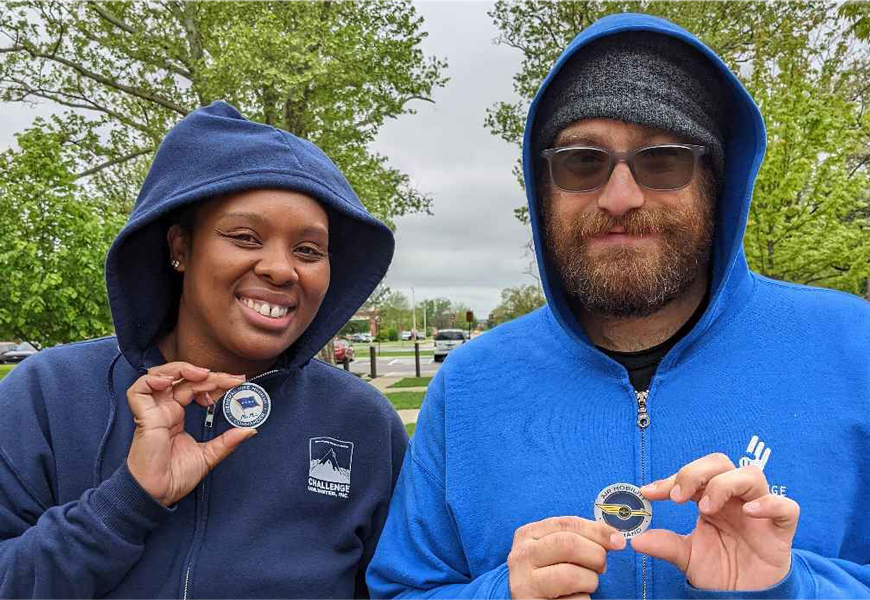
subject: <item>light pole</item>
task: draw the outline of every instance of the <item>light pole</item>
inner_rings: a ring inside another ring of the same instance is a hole
[[[417,338],[416,323],[416,309],[415,294],[414,287],[411,287],[412,297],[412,335],[415,342]]]

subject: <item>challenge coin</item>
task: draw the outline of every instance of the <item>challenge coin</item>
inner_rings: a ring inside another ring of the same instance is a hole
[[[641,493],[638,487],[627,483],[614,483],[603,489],[596,498],[594,506],[594,515],[596,520],[604,522],[620,531],[625,538],[631,538],[645,531],[650,525],[652,516],[651,503]]]
[[[244,383],[226,392],[223,401],[223,413],[228,422],[236,428],[257,428],[265,422],[271,412],[271,398],[264,388],[254,383]]]

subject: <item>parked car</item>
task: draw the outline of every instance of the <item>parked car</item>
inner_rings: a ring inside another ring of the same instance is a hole
[[[408,341],[412,339],[412,332],[410,331],[402,331],[400,337],[401,341]]]
[[[335,352],[334,357],[336,363],[341,364],[349,363],[353,361],[355,357],[355,351],[351,344],[344,340],[337,340],[334,344]]]
[[[7,351],[15,349],[18,344],[15,342],[0,342],[0,362],[2,362],[2,355]]]
[[[443,361],[447,354],[454,349],[467,341],[467,336],[465,331],[460,329],[442,329],[435,335],[434,340],[435,347],[434,352],[434,359],[437,363]]]
[[[2,353],[2,362],[9,363],[15,363],[20,362],[26,358],[38,352],[31,344],[24,342],[7,351]]]

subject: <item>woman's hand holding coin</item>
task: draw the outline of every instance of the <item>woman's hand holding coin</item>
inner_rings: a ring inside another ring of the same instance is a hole
[[[193,401],[205,408],[214,403],[213,398],[244,382],[244,376],[213,372],[184,362],[172,362],[150,369],[127,390],[127,398],[136,423],[133,440],[127,458],[127,467],[140,486],[162,505],[171,506],[188,494],[213,468],[230,454],[245,440],[256,435],[256,430],[234,428],[207,442],[198,442],[184,430],[185,408]]]

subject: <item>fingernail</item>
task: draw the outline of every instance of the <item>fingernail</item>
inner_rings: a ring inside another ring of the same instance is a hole
[[[759,503],[754,501],[744,505],[744,509],[745,511],[755,513],[753,512],[758,512],[761,508]]]
[[[210,371],[210,369],[204,367],[194,366],[193,368],[198,371],[205,373],[211,372]]]
[[[658,484],[657,480],[656,482],[652,482],[647,484],[643,486],[641,486],[640,491],[643,493],[650,492],[654,491]]]
[[[232,374],[231,377],[242,380],[246,379],[246,375],[242,374]]]
[[[617,549],[624,549],[626,541],[623,535],[616,533],[610,535],[610,541],[611,545]]]
[[[670,493],[670,497],[673,501],[678,502],[680,499],[681,489],[679,483],[672,488]]]
[[[709,496],[705,495],[701,500],[699,504],[699,508],[702,512],[706,512],[710,510],[710,506],[711,500],[710,502]]]
[[[209,392],[205,392],[206,401],[207,400],[209,405],[213,405],[214,403],[214,401],[210,395]]]

